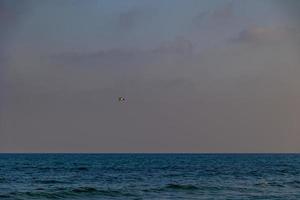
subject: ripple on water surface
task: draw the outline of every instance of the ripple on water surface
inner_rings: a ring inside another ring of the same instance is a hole
[[[275,155],[269,154],[257,155],[239,154],[235,155],[227,154],[0,154],[0,200],[62,199],[71,200],[76,199],[84,200],[93,199],[200,199],[237,199],[241,200],[256,199],[300,199],[300,154],[282,154]]]

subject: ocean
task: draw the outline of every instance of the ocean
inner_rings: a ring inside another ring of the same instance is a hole
[[[55,199],[70,200],[120,199],[125,200],[152,199],[192,199],[215,200],[223,199],[240,200],[274,199],[279,200],[300,199],[300,154],[0,154],[0,200],[7,200]]]

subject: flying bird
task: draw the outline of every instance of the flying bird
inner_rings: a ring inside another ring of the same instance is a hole
[[[118,101],[120,102],[124,102],[125,100],[125,98],[123,97],[118,97]]]

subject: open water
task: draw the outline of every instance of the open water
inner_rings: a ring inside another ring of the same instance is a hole
[[[55,199],[70,200],[118,199],[122,200],[137,199],[209,199],[213,200],[226,199],[241,200],[274,199],[279,200],[300,199],[300,154],[0,154],[0,200],[7,200]]]

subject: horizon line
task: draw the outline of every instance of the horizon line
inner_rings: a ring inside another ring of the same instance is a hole
[[[232,154],[230,155],[239,154],[263,154],[300,154],[300,152],[0,152],[0,154],[178,154],[196,154],[211,155],[216,154],[225,155]]]

